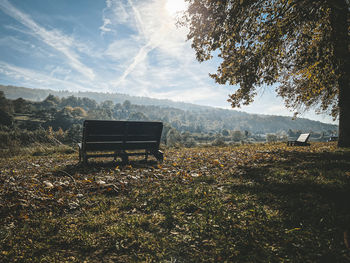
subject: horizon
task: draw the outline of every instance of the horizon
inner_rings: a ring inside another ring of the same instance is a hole
[[[210,61],[201,63],[197,61],[190,42],[186,41],[186,28],[176,26],[176,20],[186,7],[182,0],[152,0],[142,1],[136,0],[76,1],[50,1],[34,0],[30,2],[0,0],[1,37],[0,42],[0,80],[2,84],[31,88],[88,92],[118,93],[134,96],[168,100],[225,109],[231,109],[227,96],[236,90],[234,86],[216,84],[207,74],[216,72],[219,61],[217,57]],[[258,88],[260,91],[251,105],[233,109],[247,113],[269,115],[292,116],[293,112],[286,109],[281,98],[276,97],[275,86]],[[332,124],[339,124],[328,115],[318,115],[311,111],[298,116],[304,118]]]

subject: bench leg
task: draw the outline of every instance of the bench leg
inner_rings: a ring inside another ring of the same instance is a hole
[[[83,144],[79,143],[76,145],[78,146],[79,158],[79,164],[82,160],[82,145]]]
[[[153,152],[153,154],[155,157],[159,162],[163,162],[164,158],[164,155],[162,151],[158,150],[158,151]]]
[[[288,141],[287,144],[287,146],[295,146],[296,145],[295,141]]]
[[[123,152],[125,153],[121,153],[121,155],[120,155],[122,159],[122,163],[124,164],[128,164],[129,163],[128,158],[128,157],[127,153]]]
[[[88,158],[86,154],[87,153],[82,153],[83,160],[83,164],[87,164],[88,162]]]

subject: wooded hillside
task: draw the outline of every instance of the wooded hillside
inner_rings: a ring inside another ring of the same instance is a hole
[[[200,133],[221,133],[225,130],[232,131],[246,131],[252,134],[262,134],[273,133],[286,134],[290,130],[308,132],[325,133],[330,134],[337,130],[337,126],[301,118],[293,119],[291,117],[251,114],[232,110],[228,110],[166,100],[161,100],[142,97],[136,97],[123,94],[114,93],[80,92],[59,91],[34,89],[0,85],[0,91],[4,92],[6,98],[14,100],[20,98],[37,102],[46,100],[50,94],[63,100],[55,106],[61,109],[67,106],[83,108],[87,112],[97,110],[94,114],[87,114],[89,118],[105,119],[140,120],[160,120],[181,132]]]

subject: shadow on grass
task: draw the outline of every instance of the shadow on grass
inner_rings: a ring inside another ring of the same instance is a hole
[[[73,175],[77,173],[82,174],[90,174],[93,172],[102,172],[102,171],[118,169],[122,171],[128,169],[133,168],[144,169],[152,167],[156,167],[159,163],[155,160],[151,160],[139,159],[136,158],[132,159],[126,164],[121,161],[113,160],[105,158],[101,158],[97,160],[96,158],[94,159],[90,159],[88,163],[85,164],[79,161],[77,164],[70,164],[63,167],[63,171]]]
[[[345,254],[350,254],[345,245],[344,233],[350,230],[350,175],[350,152],[319,153],[286,151],[277,152],[278,161],[261,163],[258,167],[241,167],[244,179],[250,183],[238,184],[233,184],[227,188],[231,196],[251,196],[260,207],[265,206],[279,214],[280,222],[285,229],[300,229],[308,234],[299,237],[306,240],[310,238],[309,244],[322,248],[322,255],[315,257],[320,262],[344,262],[344,257],[340,256],[340,250]]]

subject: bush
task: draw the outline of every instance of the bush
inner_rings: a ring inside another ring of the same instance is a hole
[[[7,148],[10,144],[11,139],[9,133],[4,131],[0,131],[0,148]]]
[[[221,137],[216,138],[212,143],[212,146],[224,146],[226,145],[223,138]]]
[[[81,142],[82,138],[82,126],[78,124],[73,124],[68,130],[66,133],[65,140],[66,143],[71,143],[69,144]]]
[[[276,136],[278,135],[272,134],[267,134],[266,137],[266,141],[269,142],[277,142],[278,137]]]
[[[184,141],[183,145],[188,148],[195,147],[197,144],[195,140],[193,139],[195,138],[188,138]]]
[[[61,130],[55,132],[50,128],[47,130],[42,128],[32,131],[20,129],[15,129],[8,131],[3,131],[5,130],[0,131],[0,148],[6,149],[7,148],[11,148],[13,145],[17,145],[19,147],[26,147],[35,144],[52,144],[56,145],[60,142],[56,141],[59,139],[63,139],[65,133]]]
[[[181,136],[177,130],[175,129],[170,129],[166,136],[166,142],[167,146],[173,147],[179,145],[177,144],[181,144]]]

